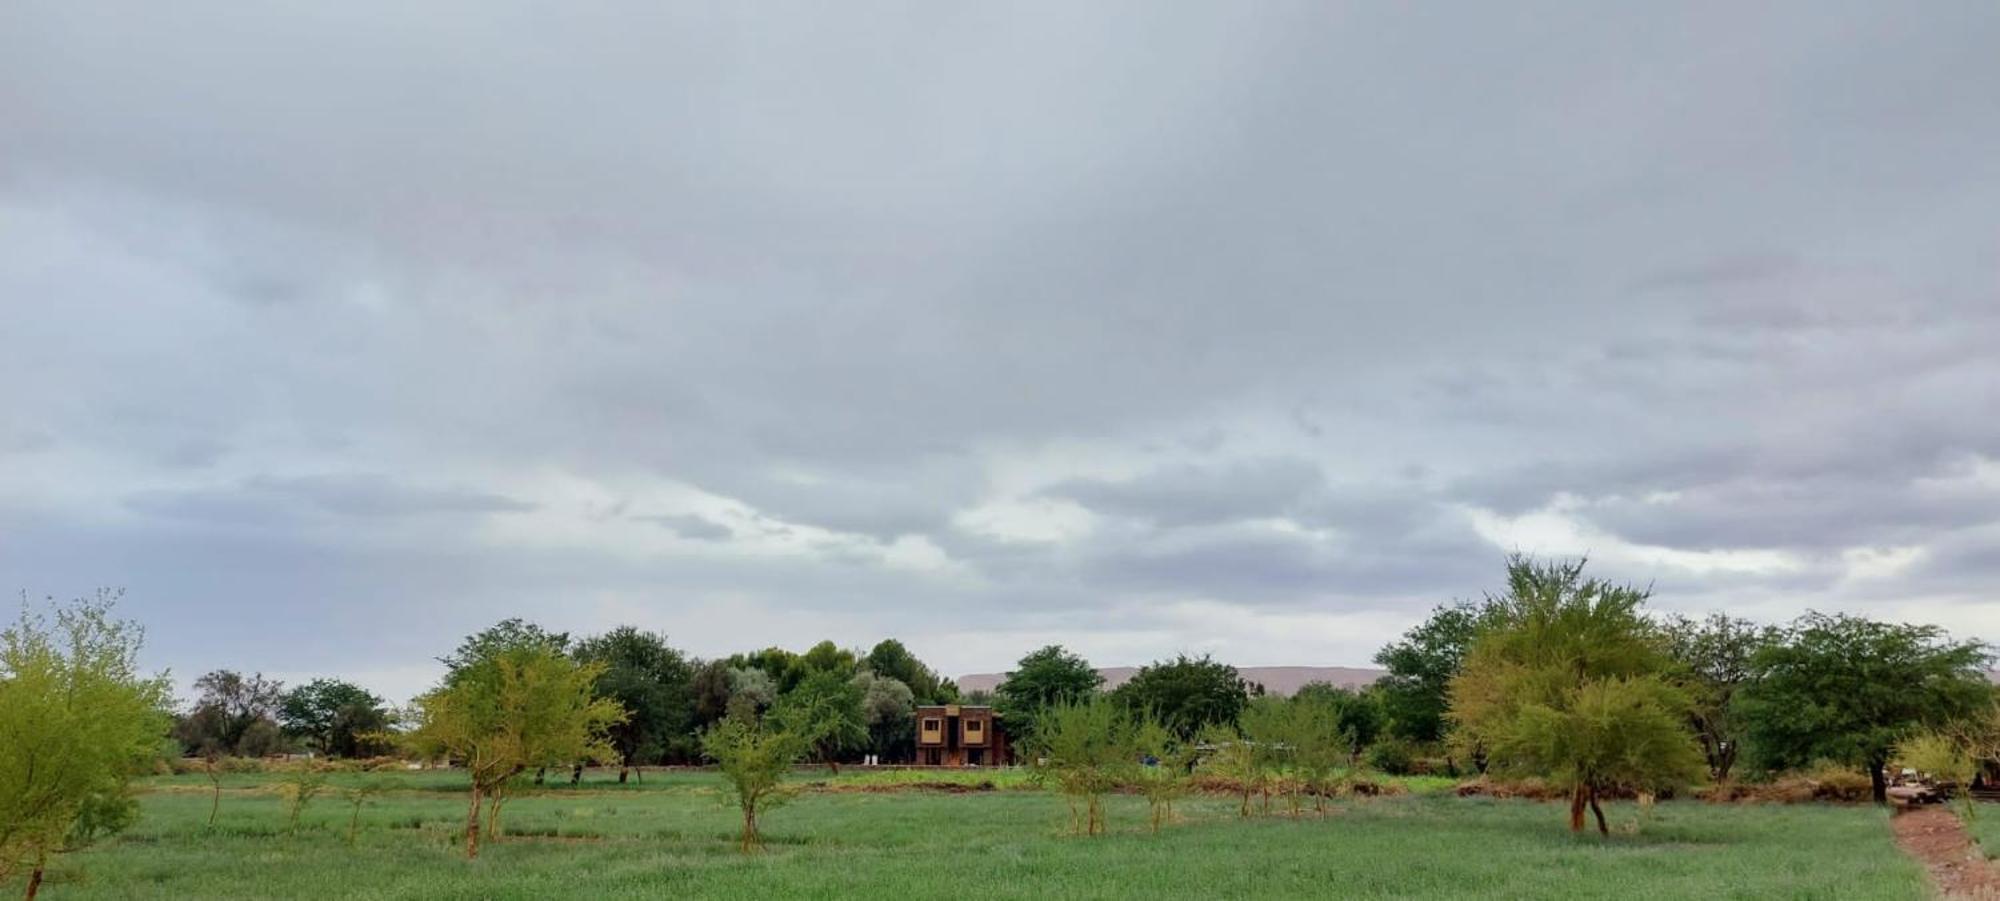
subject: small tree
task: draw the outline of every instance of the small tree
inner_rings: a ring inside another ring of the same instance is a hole
[[[1571,785],[1570,827],[1581,832],[1586,808],[1596,814],[1600,832],[1609,834],[1598,799],[1606,789],[1617,787],[1657,790],[1696,777],[1702,761],[1683,725],[1691,704],[1685,693],[1666,679],[1672,663],[1661,651],[1658,637],[1642,613],[1646,592],[1583,577],[1583,561],[1543,564],[1518,556],[1508,563],[1509,594],[1491,601],[1497,610],[1495,623],[1482,632],[1451,688],[1451,715],[1469,738],[1489,748],[1494,762],[1504,770],[1547,777]]]
[[[595,697],[594,684],[602,669],[599,664],[580,664],[549,644],[528,643],[502,647],[484,657],[463,661],[442,686],[416,700],[417,726],[409,738],[419,752],[447,755],[465,763],[471,782],[466,832],[467,858],[478,856],[482,802],[491,795],[497,808],[487,827],[490,837],[500,836],[497,805],[503,803],[505,783],[530,767],[554,765],[577,760],[614,758],[616,753],[605,740],[606,730],[625,716],[615,701]]]
[[[1983,671],[1992,658],[1979,642],[1956,642],[1937,627],[1882,623],[1855,617],[1812,613],[1790,625],[1782,639],[1757,651],[1751,659],[1752,677],[1735,695],[1731,709],[1742,723],[1752,762],[1768,769],[1805,765],[1822,758],[1864,767],[1870,775],[1875,802],[1887,804],[1886,765],[1896,744],[1927,727],[1937,728],[1968,717],[1990,702],[1992,687]]]
[[[1240,797],[1239,817],[1249,817],[1252,811],[1251,798],[1262,791],[1266,774],[1263,760],[1257,752],[1256,745],[1235,727],[1216,724],[1205,728],[1198,737],[1198,744],[1205,754],[1199,764],[1199,769],[1230,781]]]
[[[303,813],[311,801],[326,788],[327,772],[309,762],[290,768],[279,781],[279,793],[286,803],[288,834],[296,834]]]
[[[15,623],[0,633],[0,883],[25,869],[28,873],[27,898],[36,897],[49,856],[85,846],[100,835],[119,831],[137,816],[137,806],[128,794],[129,780],[143,762],[157,758],[170,720],[166,712],[169,699],[166,677],[141,677],[136,660],[143,636],[137,626],[110,618],[118,593],[101,590],[96,596],[56,610],[54,627],[25,606]]]
[[[1978,773],[1979,763],[1965,741],[1947,731],[1938,730],[1919,733],[1908,738],[1896,748],[1896,757],[1904,764],[1948,785],[1962,802],[1965,818],[1970,821],[1976,817],[1976,808],[1970,792],[1971,783]]]
[[[350,821],[347,836],[347,842],[351,847],[357,843],[359,818],[363,808],[374,798],[390,788],[390,784],[383,779],[369,779],[353,785],[344,790],[343,796],[350,806]]]
[[[701,744],[704,755],[715,761],[721,774],[730,787],[743,817],[739,848],[747,854],[761,847],[758,816],[789,798],[783,787],[783,778],[790,768],[807,750],[808,744],[804,737],[750,717],[731,714],[703,733]]]
[[[1306,692],[1302,690],[1291,701],[1286,724],[1286,742],[1291,748],[1291,761],[1299,790],[1312,795],[1315,811],[1322,815],[1326,812],[1326,800],[1336,791],[1336,780],[1342,764],[1350,762],[1353,730],[1341,727],[1341,696],[1331,692]]]
[[[1235,765],[1249,776],[1244,787],[1244,816],[1248,814],[1249,797],[1253,793],[1260,797],[1262,812],[1268,814],[1272,790],[1282,788],[1294,750],[1292,742],[1294,728],[1291,704],[1284,699],[1273,696],[1256,698],[1242,713],[1241,761]]]
[[[1187,794],[1195,752],[1194,741],[1182,739],[1156,719],[1148,716],[1137,725],[1132,744],[1142,763],[1137,772],[1136,782],[1149,802],[1151,829],[1157,833],[1163,824],[1173,820],[1175,803]]]
[[[1119,786],[1136,764],[1138,753],[1133,720],[1122,708],[1101,695],[1045,708],[1034,738],[1037,773],[1054,781],[1070,803],[1072,832],[1096,836],[1105,830],[1102,796]]]

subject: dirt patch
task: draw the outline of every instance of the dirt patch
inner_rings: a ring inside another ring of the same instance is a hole
[[[926,781],[891,783],[836,783],[819,781],[806,784],[807,788],[815,792],[836,793],[881,793],[928,792],[955,794],[979,793],[997,791],[997,785],[991,781],[983,781],[975,783],[940,781]]]
[[[1985,857],[1955,814],[1941,807],[1919,807],[1898,812],[1890,821],[1899,847],[1925,865],[1933,882],[1943,897],[1953,899],[1980,899],[1984,901],[2000,901],[2000,872]]]

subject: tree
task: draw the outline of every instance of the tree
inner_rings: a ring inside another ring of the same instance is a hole
[[[548,643],[524,643],[486,651],[483,656],[466,660],[437,688],[416,700],[416,727],[409,739],[419,752],[446,755],[463,762],[472,780],[465,839],[468,859],[478,856],[482,802],[492,796],[494,805],[486,827],[489,837],[499,838],[499,810],[505,783],[528,768],[591,759],[610,759],[618,753],[606,742],[606,731],[623,720],[624,712],[615,701],[595,696],[595,684],[605,666],[596,663],[580,664]]]
[[[1155,719],[1149,717],[1140,721],[1133,736],[1134,750],[1143,765],[1137,771],[1136,783],[1149,802],[1151,830],[1157,833],[1162,825],[1174,819],[1174,803],[1186,795],[1190,787],[1190,773],[1196,754],[1195,743],[1178,735]]]
[[[1668,652],[1679,668],[1676,676],[1693,700],[1690,722],[1701,744],[1711,778],[1718,782],[1727,779],[1740,752],[1741,740],[1731,712],[1733,695],[1751,676],[1751,659],[1757,651],[1774,640],[1775,630],[1719,613],[1699,621],[1677,615],[1662,622],[1662,632]]]
[[[959,701],[959,693],[954,683],[942,677],[916,657],[899,640],[887,639],[876,644],[861,661],[861,665],[877,674],[895,679],[909,687],[917,704],[947,704]]]
[[[851,651],[839,648],[831,640],[824,640],[811,648],[795,660],[799,678],[795,682],[815,673],[828,672],[850,677],[858,667],[857,656]]]
[[[1582,831],[1586,806],[1594,813],[1601,833],[1609,834],[1598,798],[1609,788],[1661,790],[1696,777],[1702,761],[1683,725],[1692,702],[1668,677],[1672,664],[1642,609],[1647,592],[1583,577],[1584,561],[1540,563],[1517,555],[1508,564],[1509,594],[1496,600],[1495,622],[1481,631],[1458,676],[1452,680],[1450,716],[1469,738],[1483,743],[1501,770],[1544,777],[1571,786],[1570,828]]]
[[[753,718],[733,713],[703,733],[701,744],[704,755],[715,761],[721,774],[730,787],[743,818],[740,847],[746,854],[760,847],[758,816],[786,800],[788,796],[783,790],[783,778],[791,767],[807,750],[808,743],[803,736]]]
[[[1096,836],[1105,830],[1102,797],[1123,783],[1130,769],[1135,768],[1138,754],[1134,721],[1120,705],[1100,695],[1091,695],[1083,699],[1060,702],[1044,709],[1032,744],[1037,774],[1053,779],[1070,803],[1072,832]]]
[[[620,783],[625,782],[630,768],[663,757],[672,743],[686,735],[691,727],[693,672],[684,655],[667,644],[665,636],[626,626],[578,642],[573,653],[578,660],[604,666],[596,682],[597,695],[615,700],[626,712],[626,720],[610,728],[609,740],[620,756]]]
[[[727,660],[718,659],[704,662],[695,667],[690,682],[695,728],[703,729],[727,715],[732,694],[731,669]]]
[[[247,677],[230,670],[216,670],[199,677],[193,685],[200,695],[188,715],[175,724],[174,736],[192,754],[216,753],[249,757],[260,757],[283,750],[283,734],[276,721],[284,696],[283,683],[255,674]]]
[[[729,660],[732,669],[751,669],[760,670],[768,676],[777,693],[789,692],[804,675],[804,669],[798,662],[798,655],[781,648],[771,647],[759,651],[733,655]]]
[[[120,831],[138,815],[129,791],[129,780],[144,762],[158,757],[168,724],[169,686],[165,676],[142,677],[136,663],[143,636],[138,626],[110,618],[119,593],[99,591],[95,598],[78,600],[56,610],[54,625],[25,606],[15,623],[0,633],[0,883],[25,870],[28,874],[27,898],[36,897],[49,856],[83,847],[100,835]]]
[[[383,737],[391,722],[388,710],[381,698],[354,684],[336,679],[316,679],[283,694],[278,707],[279,722],[287,734],[305,739],[310,747],[329,757],[351,757],[366,756],[386,748]]]
[[[1313,682],[1301,687],[1294,695],[1293,702],[1323,706],[1330,719],[1331,741],[1350,762],[1358,758],[1364,749],[1375,742],[1385,730],[1388,720],[1382,693],[1372,688],[1358,691],[1324,682]]]
[[[778,695],[774,680],[764,670],[753,668],[734,668],[729,671],[731,691],[727,709],[728,714],[743,713],[752,717],[759,716],[777,700]]]
[[[1262,696],[1247,705],[1241,719],[1241,741],[1234,750],[1235,758],[1230,763],[1243,783],[1240,787],[1242,798],[1241,816],[1248,816],[1250,796],[1260,796],[1263,812],[1268,813],[1272,788],[1293,756],[1294,728],[1291,703],[1277,696]]]
[[[1069,652],[1059,645],[1051,645],[1030,653],[1020,660],[1015,671],[1009,673],[995,690],[995,707],[1017,742],[1031,740],[1038,726],[1039,715],[1046,708],[1057,705],[1073,704],[1094,694],[1103,679],[1082,657]]]
[[[804,737],[814,757],[837,775],[840,754],[866,745],[869,735],[863,705],[863,690],[849,674],[834,668],[814,671],[775,704],[771,716],[784,730]]]
[[[1442,741],[1449,725],[1447,718],[1450,681],[1457,675],[1475,639],[1494,617],[1493,603],[1460,602],[1435,608],[1429,618],[1377,653],[1373,660],[1389,671],[1378,683],[1390,734],[1416,742]]]
[[[1343,714],[1349,714],[1356,723],[1364,718],[1348,713],[1355,705],[1350,693],[1323,683],[1312,683],[1302,688],[1291,700],[1284,730],[1298,789],[1313,796],[1316,813],[1326,813],[1326,799],[1333,794],[1341,765],[1352,761],[1358,743],[1356,724],[1343,725]],[[1370,703],[1369,709],[1380,709]]]
[[[1864,767],[1870,775],[1875,802],[1887,804],[1885,768],[1897,743],[1928,726],[1940,726],[1971,715],[1989,701],[1992,689],[1983,672],[1991,659],[1986,647],[1978,642],[1956,642],[1937,627],[1882,623],[1852,616],[1811,613],[1790,624],[1779,641],[1759,649],[1751,658],[1751,678],[1735,695],[1731,711],[1741,723],[1752,762],[1769,770],[1827,759]]]
[[[900,680],[864,669],[853,678],[862,695],[863,718],[868,734],[868,746],[871,752],[892,760],[901,760],[913,756],[914,740],[913,727],[915,700],[913,690]]]
[[[1130,711],[1150,714],[1181,738],[1189,739],[1210,723],[1234,724],[1249,699],[1248,686],[1234,667],[1217,662],[1205,655],[1197,659],[1181,655],[1172,660],[1159,662],[1143,667],[1128,681],[1113,692],[1112,696]]]
[[[447,680],[451,679],[461,670],[471,667],[504,651],[514,649],[543,649],[561,653],[568,651],[570,641],[568,633],[551,633],[539,626],[517,617],[503,620],[488,628],[468,636],[450,655],[437,659],[447,667]]]

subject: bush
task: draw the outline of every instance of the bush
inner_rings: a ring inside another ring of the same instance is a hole
[[[1417,760],[1416,749],[1407,741],[1393,738],[1378,742],[1369,748],[1364,756],[1369,767],[1386,774],[1399,776],[1413,774]]]

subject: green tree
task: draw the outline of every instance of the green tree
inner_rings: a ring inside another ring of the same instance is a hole
[[[1234,667],[1214,661],[1206,655],[1196,659],[1182,654],[1173,660],[1158,662],[1141,668],[1131,679],[1112,692],[1112,697],[1132,712],[1150,714],[1183,739],[1191,738],[1210,723],[1234,724],[1249,700],[1249,687]]]
[[[609,730],[609,741],[618,753],[620,765],[619,782],[624,783],[631,768],[650,761],[657,762],[693,727],[692,669],[683,653],[669,646],[665,636],[624,625],[602,635],[586,638],[577,644],[572,654],[581,662],[601,664],[603,669],[596,682],[597,695],[615,700],[626,712],[626,719]]]
[[[1103,679],[1082,657],[1069,652],[1059,645],[1050,645],[1026,655],[995,689],[994,706],[1017,743],[1032,742],[1042,710],[1057,705],[1073,704],[1094,694]]]
[[[1801,766],[1822,758],[1864,767],[1870,775],[1875,802],[1887,804],[1886,766],[1896,745],[1926,727],[1937,727],[1971,715],[1990,701],[1992,689],[1984,673],[1992,658],[1979,642],[1959,642],[1937,627],[1884,623],[1851,616],[1811,613],[1790,624],[1779,641],[1763,647],[1751,657],[1751,679],[1736,692],[1731,711],[1740,722],[1752,764],[1768,769]]]
[[[760,715],[776,702],[778,695],[775,682],[769,674],[761,669],[751,667],[733,668],[729,671],[730,695],[727,707],[727,714],[741,713],[754,718]]]
[[[1152,830],[1157,833],[1162,825],[1174,820],[1174,804],[1189,793],[1191,771],[1196,755],[1195,742],[1178,735],[1154,718],[1146,717],[1137,724],[1133,737],[1134,750],[1142,765],[1137,770],[1135,781],[1148,800]]]
[[[438,660],[447,667],[447,680],[454,678],[458,672],[493,657],[503,651],[515,649],[543,649],[561,653],[568,651],[570,640],[568,633],[551,633],[539,626],[519,618],[508,618],[469,636],[449,655]]]
[[[1349,692],[1321,683],[1315,683],[1305,687],[1291,699],[1284,727],[1284,739],[1289,748],[1297,790],[1312,796],[1316,812],[1322,815],[1326,813],[1326,800],[1333,795],[1342,765],[1353,760],[1356,730],[1352,725],[1343,726],[1343,713],[1355,706]],[[1328,690],[1310,690],[1321,686]]]
[[[861,661],[861,665],[877,674],[896,679],[909,687],[917,704],[947,704],[959,701],[959,693],[955,684],[941,676],[920,660],[899,641],[889,638],[876,644]]]
[[[261,673],[248,676],[229,670],[216,670],[199,677],[193,684],[199,695],[191,711],[174,725],[174,736],[190,754],[213,754],[260,757],[284,750],[283,734],[277,720],[285,692],[281,682],[263,677]]]
[[[1070,804],[1072,832],[1094,836],[1104,831],[1103,796],[1123,783],[1136,766],[1139,753],[1134,719],[1119,705],[1102,695],[1091,695],[1083,699],[1059,702],[1044,709],[1032,742],[1034,767],[1039,776],[1053,780]]]
[[[580,664],[549,643],[528,643],[497,647],[462,663],[442,685],[416,700],[416,728],[408,738],[419,753],[449,756],[466,766],[471,783],[466,832],[467,858],[478,857],[482,804],[489,796],[494,803],[485,826],[489,838],[499,839],[499,811],[507,782],[530,767],[557,765],[580,760],[616,758],[618,752],[606,742],[606,732],[626,716],[616,701],[595,696],[595,684],[605,667],[599,663]]]
[[[1722,614],[1714,614],[1700,621],[1677,615],[1661,622],[1667,651],[1677,665],[1676,677],[1692,699],[1690,722],[1701,745],[1711,778],[1717,782],[1727,779],[1741,750],[1741,736],[1732,714],[1732,702],[1736,691],[1751,678],[1751,660],[1756,652],[1776,639],[1776,630]]]
[[[720,773],[729,786],[743,818],[739,847],[747,854],[760,847],[759,816],[789,798],[782,781],[791,766],[805,754],[809,744],[804,736],[788,731],[775,724],[732,713],[702,734],[703,754],[716,762]]]
[[[279,722],[287,734],[304,739],[311,748],[328,757],[353,757],[366,756],[388,749],[384,737],[391,723],[389,712],[382,699],[357,685],[336,679],[316,679],[286,692],[281,698],[278,709]]]
[[[851,674],[832,668],[811,671],[792,691],[781,697],[770,715],[784,730],[804,737],[814,758],[837,774],[840,755],[866,745],[869,739],[862,687],[857,684]]]
[[[915,700],[913,690],[898,679],[864,669],[853,678],[862,693],[863,718],[868,732],[868,749],[888,760],[902,760],[912,758],[915,738],[913,727]]]
[[[1235,752],[1238,759],[1229,761],[1235,772],[1243,779],[1241,815],[1248,816],[1250,798],[1254,795],[1260,798],[1262,812],[1269,813],[1270,795],[1292,761],[1294,748],[1291,743],[1294,737],[1293,705],[1285,699],[1274,696],[1262,696],[1247,705],[1240,719],[1242,740]]]
[[[815,645],[794,661],[798,671],[796,682],[814,673],[829,672],[845,677],[851,677],[858,668],[858,661],[854,652],[840,648],[828,639]]]
[[[1479,632],[1494,619],[1494,604],[1462,602],[1436,607],[1429,618],[1377,653],[1374,660],[1389,671],[1378,683],[1390,734],[1416,742],[1436,742],[1443,739],[1448,728],[1449,688]]]
[[[56,610],[54,624],[25,606],[15,623],[0,633],[0,883],[27,871],[27,898],[36,897],[49,856],[83,847],[100,835],[120,831],[138,815],[129,791],[129,781],[144,762],[158,758],[168,725],[169,686],[165,676],[141,677],[136,661],[143,634],[137,626],[110,618],[118,593],[103,591]]]
[[[694,726],[699,730],[706,728],[727,714],[732,693],[731,670],[728,660],[718,659],[700,663],[694,667],[690,683],[692,698]]]
[[[733,655],[728,659],[732,669],[751,669],[760,670],[769,676],[775,691],[780,694],[791,690],[804,675],[805,667],[799,663],[798,655],[781,648],[771,647],[759,651]]]
[[[1332,737],[1335,744],[1350,762],[1357,760],[1364,749],[1377,741],[1387,728],[1388,716],[1382,692],[1373,688],[1357,690],[1337,686],[1324,682],[1313,682],[1301,687],[1294,695],[1294,701],[1324,706],[1331,718]]]
[[[1672,664],[1642,609],[1647,592],[1583,577],[1584,562],[1541,563],[1515,556],[1508,564],[1509,593],[1496,600],[1495,623],[1482,631],[1451,687],[1451,715],[1469,739],[1482,742],[1502,771],[1543,777],[1571,786],[1570,829],[1582,831],[1586,806],[1596,815],[1600,832],[1609,833],[1597,799],[1614,786],[1657,791],[1697,777],[1702,760],[1684,726],[1692,702],[1668,677]]]

